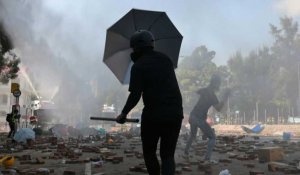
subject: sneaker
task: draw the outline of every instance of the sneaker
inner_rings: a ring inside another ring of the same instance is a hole
[[[204,159],[204,161],[203,159],[204,163],[211,164],[218,164],[218,161],[214,160]]]
[[[218,164],[218,161],[214,160],[209,160],[208,162],[211,164]]]

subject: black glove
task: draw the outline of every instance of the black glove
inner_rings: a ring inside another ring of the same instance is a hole
[[[120,124],[124,124],[126,121],[126,119],[127,115],[122,113],[121,114],[117,116],[116,121],[116,122]]]

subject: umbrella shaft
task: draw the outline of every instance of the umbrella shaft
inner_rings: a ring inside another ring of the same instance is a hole
[[[95,120],[110,121],[116,121],[116,118],[112,118],[102,117],[90,117],[91,120]],[[126,122],[130,122],[137,123],[139,122],[139,119],[126,119]]]

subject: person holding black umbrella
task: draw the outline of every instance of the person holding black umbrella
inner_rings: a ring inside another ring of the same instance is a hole
[[[130,46],[133,50],[131,58],[134,63],[131,69],[129,88],[130,93],[121,114],[116,119],[117,122],[121,124],[125,123],[127,115],[130,111],[138,102],[142,96],[144,104],[141,120],[141,134],[143,153],[146,167],[150,175],[175,175],[175,164],[174,155],[183,117],[182,99],[175,73],[173,64],[170,58],[164,54],[154,50],[155,43],[153,34],[149,31],[145,30],[139,30],[134,33],[130,39]],[[160,141],[160,147],[161,167],[156,156],[157,146],[159,139]]]

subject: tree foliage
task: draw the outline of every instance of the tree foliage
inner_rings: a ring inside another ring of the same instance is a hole
[[[8,35],[5,31],[3,26],[2,26],[0,22],[0,83],[8,84],[6,83],[8,83],[10,79],[15,79],[18,75],[19,67],[20,60],[14,52],[12,51],[11,50],[13,46],[11,40]]]
[[[198,89],[207,86],[209,81],[211,77],[214,73],[218,73],[225,78],[223,78],[225,81],[229,74],[228,70],[226,66],[222,66],[218,67],[215,63],[211,62],[215,55],[215,51],[210,51],[204,46],[200,46],[195,49],[190,56],[185,57],[180,63],[178,70],[176,71],[183,99],[183,104],[185,112],[188,113],[192,108],[198,97],[195,93]]]
[[[249,55],[243,57],[240,53],[237,53],[229,59],[228,64],[234,83],[237,88],[236,95],[232,100],[234,101],[235,108],[247,113],[247,116],[252,116],[251,114],[254,110],[258,110],[258,118],[263,121],[264,111],[265,111],[272,116],[286,116],[291,115],[291,109],[297,109],[297,99],[299,99],[298,89],[299,77],[298,75],[300,59],[300,43],[298,31],[298,24],[290,18],[285,17],[280,19],[280,27],[270,24],[270,32],[275,42],[270,46],[257,49],[250,52]]]
[[[275,40],[270,46],[266,46],[253,50],[246,55],[237,52],[229,58],[227,65],[221,66],[216,66],[212,61],[214,51],[208,51],[205,46],[201,46],[195,49],[191,55],[184,58],[181,63],[177,71],[177,75],[182,92],[184,101],[184,105],[186,112],[190,111],[196,98],[194,92],[198,88],[206,86],[211,75],[216,72],[222,75],[223,84],[232,88],[233,92],[230,98],[230,107],[231,111],[239,110],[241,114],[245,114],[247,121],[253,120],[253,115],[258,115],[258,120],[263,121],[265,113],[269,116],[275,116],[279,117],[291,115],[300,115],[299,110],[299,99],[300,59],[300,36],[298,30],[298,23],[294,22],[292,18],[284,17],[280,19],[280,27],[270,24],[270,34]]]

